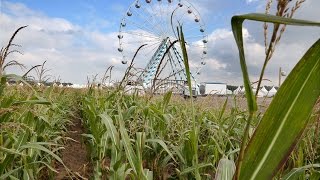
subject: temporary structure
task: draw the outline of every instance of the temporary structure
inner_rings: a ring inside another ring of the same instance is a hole
[[[268,91],[267,97],[273,97],[277,92],[277,91],[274,86]]]
[[[268,93],[268,91],[265,87],[264,85],[260,90],[264,95],[265,97]]]
[[[236,88],[237,89],[233,91],[233,94],[237,95],[238,94],[241,92],[241,86],[239,86]]]

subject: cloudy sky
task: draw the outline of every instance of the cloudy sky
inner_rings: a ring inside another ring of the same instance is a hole
[[[86,82],[87,76],[91,77],[97,74],[101,77],[109,66],[114,65],[113,80],[121,79],[126,65],[121,64],[122,56],[118,51],[119,42],[117,37],[121,20],[134,0],[15,0],[0,0],[0,45],[4,46],[8,41],[12,33],[19,27],[25,25],[29,25],[17,35],[14,42],[22,46],[18,48],[24,55],[14,54],[7,60],[18,60],[29,68],[46,60],[53,80],[60,77],[63,82],[69,82],[81,84]],[[223,82],[230,84],[241,85],[242,81],[237,49],[231,31],[230,20],[233,15],[254,12],[264,12],[265,0],[189,0],[201,15],[201,22],[205,23],[206,33],[208,37],[206,65],[202,68],[201,73],[198,77],[198,81]],[[271,80],[268,84],[278,84],[278,67],[289,73],[294,66],[304,53],[320,36],[320,28],[294,27],[290,26],[285,33],[270,62],[265,77]],[[247,58],[251,81],[256,81],[264,58],[263,28],[261,23],[253,22],[245,22],[245,42]],[[320,5],[320,0],[307,0],[293,17],[316,21],[320,21],[319,11]],[[15,68],[8,68],[6,73],[16,73],[21,74],[26,71]],[[141,61],[140,66],[146,65],[148,61]]]

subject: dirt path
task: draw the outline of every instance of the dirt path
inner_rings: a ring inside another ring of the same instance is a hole
[[[79,179],[87,179],[89,178],[91,173],[90,173],[92,168],[87,157],[87,153],[85,145],[80,142],[82,142],[81,137],[82,139],[81,134],[83,134],[84,130],[81,124],[81,120],[79,119],[74,119],[72,123],[74,123],[68,127],[67,137],[69,137],[73,139],[74,140],[68,139],[66,143],[65,148],[62,152],[62,159],[66,166],[71,170],[72,174],[72,178],[69,176],[63,165],[59,164],[56,169],[59,173],[55,178],[56,180]]]

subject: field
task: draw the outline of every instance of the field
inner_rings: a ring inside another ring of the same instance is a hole
[[[217,97],[213,96],[194,99],[192,107],[189,100],[185,100],[179,96],[175,96],[169,93],[152,97],[148,96],[128,95],[124,94],[122,90],[112,89],[106,89],[100,90],[92,88],[80,90],[54,87],[35,87],[5,86],[0,98],[1,106],[0,116],[1,122],[1,155],[1,179],[26,179],[67,179],[71,177],[81,179],[89,178],[96,179],[139,179],[143,177],[157,179],[189,179],[195,177],[195,170],[194,163],[198,160],[198,171],[202,179],[212,179],[217,175],[220,164],[226,159],[233,167],[237,158],[247,117],[245,97]],[[320,145],[319,136],[320,120],[314,118],[314,123],[309,125],[302,139],[276,177],[281,177],[295,167],[302,167],[306,165],[319,163],[320,159],[319,152]],[[251,133],[262,116],[263,111],[253,120],[250,129]],[[272,99],[259,99],[259,103],[264,110]],[[198,139],[194,139],[193,128],[194,124]],[[316,172],[309,168],[308,172]]]

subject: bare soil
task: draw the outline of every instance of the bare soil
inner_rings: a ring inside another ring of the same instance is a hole
[[[55,178],[56,180],[79,179],[89,179],[90,175],[92,171],[92,166],[88,158],[87,153],[86,147],[84,143],[82,143],[82,138],[81,134],[85,133],[84,132],[84,128],[82,127],[81,120],[79,119],[74,119],[72,123],[73,124],[68,127],[67,133],[67,137],[69,137],[66,142],[65,147],[65,148],[62,152],[62,159],[65,164],[70,170],[71,174],[70,172],[69,174],[62,164],[59,163],[56,168],[56,169],[59,173],[57,174]]]

